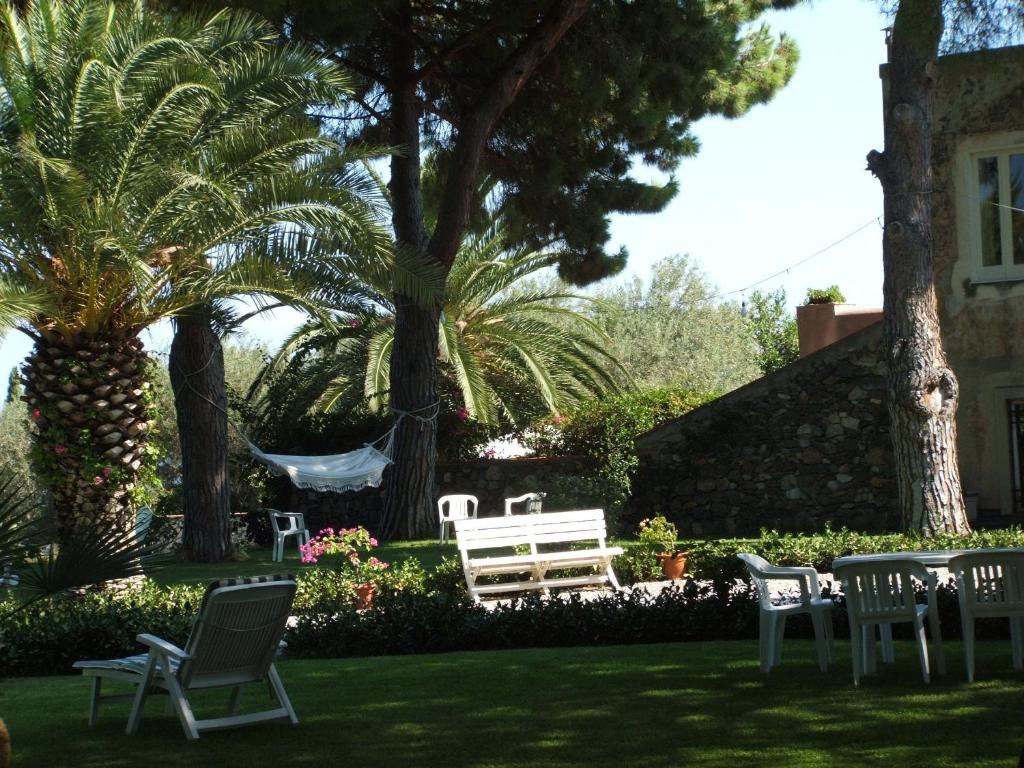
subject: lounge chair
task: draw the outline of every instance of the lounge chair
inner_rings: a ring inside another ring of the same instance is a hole
[[[266,576],[247,579],[229,579],[213,583],[208,587],[184,649],[150,634],[138,634],[137,641],[150,649],[147,653],[120,659],[76,662],[73,666],[92,678],[89,725],[95,725],[101,701],[134,699],[125,733],[132,735],[137,731],[147,696],[151,693],[166,692],[189,740],[196,740],[202,731],[233,727],[286,718],[295,726],[298,720],[274,665],[296,590],[296,583],[292,576]],[[194,690],[222,687],[233,688],[226,717],[196,720],[188,696]],[[273,709],[242,715],[237,713],[243,690],[247,685],[268,680],[279,706]],[[134,694],[100,696],[103,679],[126,681],[137,686]]]

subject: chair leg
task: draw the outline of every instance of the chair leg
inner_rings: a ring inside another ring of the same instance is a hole
[[[862,657],[863,661],[862,666],[862,673],[865,675],[873,675],[877,674],[876,634],[876,625],[872,624],[864,624],[861,631],[863,644]]]
[[[199,734],[191,707],[175,675],[168,673],[165,677],[169,696],[181,723],[186,736],[190,740],[195,740],[199,738]]]
[[[928,606],[928,621],[932,644],[935,650],[936,670],[940,675],[946,675],[946,663],[942,639],[937,606]]]
[[[824,613],[825,619],[825,625],[828,641],[828,651],[830,664],[836,662],[836,648],[834,631],[833,616],[830,610],[826,610]]]
[[[882,651],[882,659],[884,663],[891,664],[895,661],[894,647],[892,637],[892,628],[891,624],[879,624],[879,634],[881,639]]]
[[[812,609],[811,614],[815,637],[815,643],[820,670],[824,672],[828,670],[829,656],[827,632],[825,624],[827,618],[824,611]]]
[[[775,634],[774,619],[774,614],[760,609],[759,616],[759,651],[760,671],[767,674],[771,668],[774,655],[774,638]]]
[[[859,685],[859,681],[863,670],[863,639],[864,635],[863,631],[863,627],[851,619],[850,624],[853,677],[855,686]]]
[[[1019,673],[1022,668],[1022,655],[1021,651],[1024,650],[1021,646],[1021,620],[1020,616],[1010,616],[1010,649],[1013,654],[1014,660],[1014,669]]]
[[[268,672],[268,678],[275,695],[278,701],[287,712],[290,721],[293,725],[297,725],[299,721],[281,680],[275,667],[272,663]]]
[[[773,666],[777,666],[781,664],[781,658],[786,619],[786,614],[780,614],[776,616],[776,622],[773,653]]]
[[[90,703],[89,708],[88,725],[91,728],[97,723],[100,698],[102,677],[96,676],[92,678],[91,684]]]
[[[126,729],[126,735],[133,735],[137,732],[150,686],[155,675],[157,660],[157,654],[150,652],[140,681],[138,685]]]
[[[445,534],[445,524],[443,521],[440,523],[439,534],[439,542],[444,544],[446,539]]]
[[[235,686],[232,690],[228,706],[228,716],[234,716],[237,714],[246,684]]]
[[[918,651],[923,680],[926,683],[930,683],[930,671],[926,633],[923,621],[919,617],[914,620]]]
[[[969,682],[974,682],[975,674],[975,641],[974,620],[972,616],[962,616],[963,650],[964,654],[967,678]]]

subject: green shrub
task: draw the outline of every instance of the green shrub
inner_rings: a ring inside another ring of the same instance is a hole
[[[819,304],[844,303],[846,300],[845,296],[836,284],[824,289],[808,289],[805,304]]]
[[[616,558],[614,565],[617,575],[627,583],[661,580],[663,577],[658,553],[677,551],[678,532],[675,525],[661,515],[650,519],[645,519],[640,522],[637,542],[627,548],[623,555]]]
[[[1024,546],[1024,531],[1016,529],[928,539],[903,534],[865,535],[843,530],[813,536],[785,535],[767,531],[759,539],[688,542],[693,572],[699,580],[668,588],[654,598],[641,589],[586,601],[577,593],[560,600],[544,601],[536,593],[486,609],[468,600],[458,557],[446,557],[439,567],[427,573],[413,558],[390,568],[370,611],[356,611],[352,606],[350,582],[330,568],[303,572],[293,610],[298,619],[287,635],[289,654],[309,658],[511,648],[757,638],[758,614],[755,595],[736,553],[748,550],[781,565],[809,565],[828,573],[834,558],[855,553],[928,549]],[[97,592],[39,602],[16,612],[13,602],[0,602],[0,677],[70,673],[73,661],[84,658],[112,658],[140,652],[134,636],[149,631],[178,644],[185,643],[204,588],[196,585],[161,588],[148,581],[123,593]],[[955,587],[948,582],[937,591],[944,638],[958,637],[959,613]],[[843,598],[836,584],[826,583],[822,592],[836,601],[834,620],[839,635],[848,634]],[[805,615],[787,621],[787,636],[811,637],[811,626]],[[1006,621],[978,623],[977,637],[1006,637]],[[621,558],[615,565],[624,581],[629,562]],[[909,637],[909,626],[896,626],[896,637]]]
[[[945,534],[928,539],[920,535],[899,533],[883,534],[861,534],[844,528],[837,531],[827,529],[822,535],[780,534],[774,531],[763,531],[759,539],[723,539],[687,542],[685,548],[690,552],[687,571],[696,579],[725,578],[744,578],[746,570],[736,556],[740,551],[758,554],[774,564],[787,566],[808,565],[822,572],[831,572],[834,559],[847,555],[937,549],[965,549],[1024,546],[1024,531],[1018,528],[1002,530],[977,531],[965,536]]]
[[[613,515],[622,508],[630,493],[630,478],[638,463],[632,446],[636,437],[665,421],[683,414],[713,399],[716,394],[677,389],[667,389],[642,392],[632,392],[586,401],[567,417],[554,417],[538,423],[524,436],[524,441],[542,455],[562,455],[585,456],[594,459],[594,470],[577,479],[575,484],[563,482],[563,491],[566,495],[601,494],[600,506]]]
[[[425,574],[424,583],[424,591],[429,594],[444,595],[456,598],[464,597],[466,593],[466,586],[465,577],[459,556],[452,555],[443,557],[439,565]]]

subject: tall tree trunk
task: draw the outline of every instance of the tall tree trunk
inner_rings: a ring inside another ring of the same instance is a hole
[[[394,467],[388,472],[385,490],[384,513],[379,533],[382,539],[423,537],[430,534],[435,526],[432,508],[435,492],[437,421],[431,409],[437,401],[436,380],[440,305],[424,309],[403,295],[396,295],[395,334],[390,367],[390,400],[397,419],[393,447]],[[398,246],[427,257],[427,235],[422,206],[419,127],[421,111],[416,95],[415,52],[407,37],[396,35],[391,70],[393,94],[391,136],[395,145],[403,148],[403,154],[392,156],[389,187],[392,197],[393,225]]]
[[[958,467],[955,419],[959,386],[942,348],[933,277],[931,136],[937,52],[944,24],[940,0],[900,0],[891,37],[885,104],[885,150],[868,154],[868,167],[883,185],[885,226],[883,242],[884,282],[884,342],[889,372],[888,406],[895,457],[901,516],[905,529],[931,535],[942,532],[966,533],[969,529],[964,507]]]
[[[394,231],[398,245],[439,263],[445,275],[450,270],[468,220],[471,199],[484,147],[498,120],[545,59],[588,8],[588,0],[553,0],[543,18],[498,68],[492,81],[457,124],[457,136],[434,232],[429,238],[424,221],[420,180],[420,121],[422,109],[417,95],[418,78],[414,35],[408,3],[396,8],[391,24],[394,30],[388,84],[391,91],[391,141],[403,150],[401,155],[392,155],[390,184]],[[395,340],[392,349],[390,379],[392,408],[410,414],[398,420],[394,446],[394,465],[387,480],[380,537],[421,537],[431,534],[437,521],[434,511],[437,423],[429,409],[437,402],[436,385],[440,304],[427,308],[418,307],[405,296],[396,295]]]
[[[224,375],[224,358],[220,341],[211,328],[208,309],[198,307],[175,321],[176,327],[169,358],[170,377],[174,392],[182,459],[182,491],[184,514],[183,551],[190,560],[204,562],[219,562],[232,555],[229,479],[228,472],[227,396]]]

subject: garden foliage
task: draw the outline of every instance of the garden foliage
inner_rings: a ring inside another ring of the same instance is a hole
[[[540,423],[525,439],[542,455],[566,455],[585,456],[594,459],[592,472],[584,477],[589,487],[581,487],[579,480],[553,478],[553,484],[581,495],[603,493],[603,502],[599,505],[612,515],[622,509],[630,491],[630,477],[639,462],[632,448],[635,438],[666,420],[682,415],[714,398],[715,394],[679,389],[668,389],[643,392],[630,392],[587,401],[566,417],[557,417]],[[559,499],[551,503],[571,503],[573,499]],[[614,527],[613,516],[608,523]]]
[[[811,565],[827,573],[834,558],[847,554],[931,548],[968,548],[1024,545],[1024,531],[1015,529],[928,540],[903,534],[863,535],[844,530],[816,536],[781,535],[770,531],[754,540],[723,540],[687,543],[697,580],[671,587],[654,597],[641,590],[584,601],[578,594],[564,600],[543,601],[535,594],[489,611],[468,600],[458,558],[446,558],[438,568],[427,573],[415,559],[405,560],[378,575],[378,594],[370,611],[357,611],[352,607],[350,578],[329,568],[302,573],[294,608],[297,620],[287,635],[289,655],[309,658],[535,647],[748,639],[757,638],[757,599],[736,552],[755,552],[780,565]],[[0,603],[0,677],[68,673],[75,659],[117,657],[140,651],[133,640],[138,632],[152,632],[179,644],[185,642],[204,587],[198,586],[159,587],[147,582],[121,593],[99,592],[41,602],[13,613],[14,603]],[[939,586],[939,608],[944,638],[955,639],[960,629],[956,589],[949,583]],[[843,600],[837,584],[825,583],[824,594],[837,600],[836,627],[841,637],[847,630]],[[811,637],[811,626],[804,616],[797,616],[787,624],[787,637]],[[978,637],[1004,637],[1007,630],[1006,621],[980,622]],[[617,565],[624,581],[628,573],[625,559]],[[897,626],[897,637],[909,637],[907,628]]]

